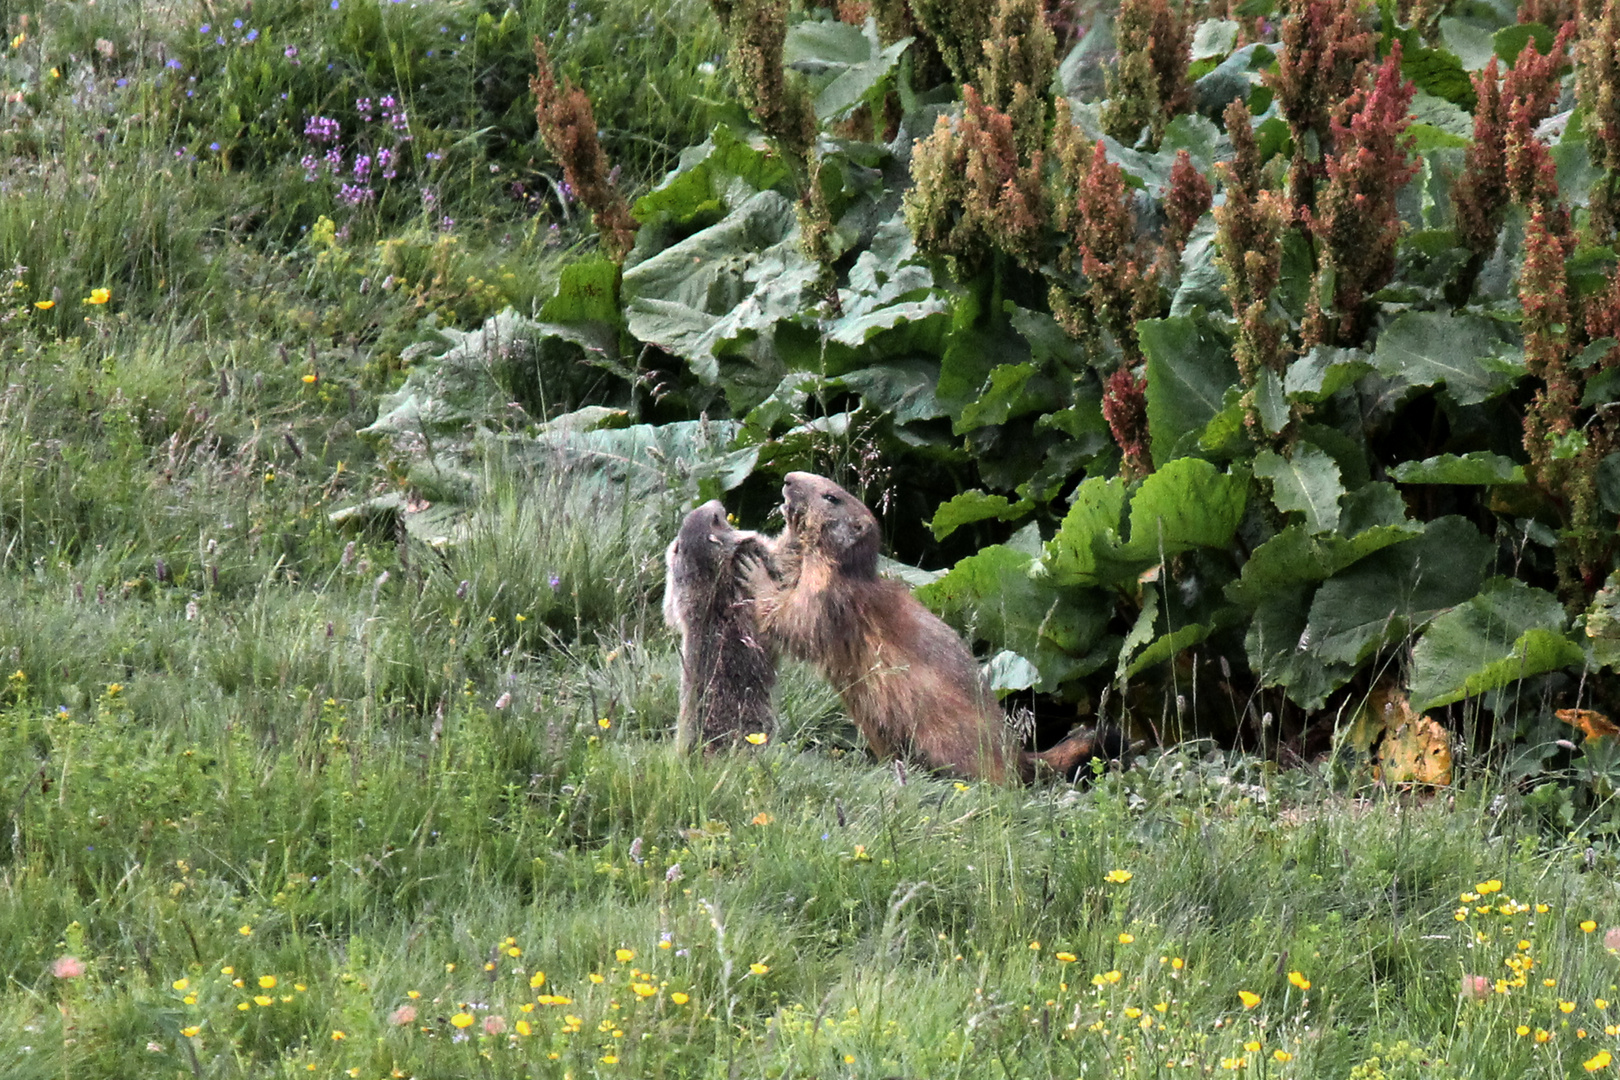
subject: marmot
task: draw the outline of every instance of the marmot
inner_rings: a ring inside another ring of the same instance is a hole
[[[682,634],[680,702],[676,745],[680,751],[739,739],[748,734],[768,732],[772,719],[772,694],[776,678],[775,657],[759,631],[754,604],[743,579],[766,558],[765,542],[759,535],[733,528],[720,501],[709,501],[688,514],[666,552],[665,621]]]
[[[1093,752],[1094,738],[1079,733],[1040,755],[1019,751],[971,652],[953,630],[916,600],[903,584],[878,577],[879,525],[869,508],[836,483],[814,474],[795,472],[786,476],[783,510],[787,528],[770,545],[772,568],[751,567],[748,586],[760,600],[759,620],[768,637],[796,657],[814,663],[840,693],[851,716],[878,757],[911,753],[932,768],[995,782],[1034,778],[1039,762],[1067,776]]]

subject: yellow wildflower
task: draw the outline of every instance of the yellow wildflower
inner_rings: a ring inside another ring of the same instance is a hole
[[[84,298],[83,303],[93,305],[104,305],[110,301],[111,293],[109,288],[92,288],[90,296]]]
[[[1132,878],[1131,872],[1121,869],[1112,869],[1105,876],[1105,881],[1110,883],[1121,884],[1129,882]]]
[[[1301,990],[1309,990],[1313,984],[1300,971],[1290,971],[1287,977],[1290,983]]]
[[[1252,1009],[1260,1003],[1261,998],[1258,994],[1245,990],[1239,990],[1238,995],[1245,1009]]]
[[[475,1019],[472,1015],[466,1012],[458,1012],[449,1019],[452,1025],[459,1029],[465,1029],[469,1027],[474,1023]]]

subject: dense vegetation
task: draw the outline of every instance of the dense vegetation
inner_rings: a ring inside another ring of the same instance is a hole
[[[1611,1069],[1620,1035],[1612,713],[1620,459],[1615,437],[1620,64],[1616,4],[1213,5],[926,2],[795,10],[771,0],[284,1],[175,5],[8,2],[0,72],[0,602],[0,1074],[7,1076],[1098,1076],[1230,1072],[1343,1077],[1578,1075]],[[1147,744],[1127,770],[1022,792],[873,766],[828,690],[802,668],[785,671],[779,730],[757,750],[685,761],[670,750],[678,662],[658,610],[662,546],[693,499],[723,494],[748,526],[765,526],[781,472],[805,466],[838,477],[882,513],[899,572],[982,647],[996,685],[1051,738],[1075,720],[1116,722]]]

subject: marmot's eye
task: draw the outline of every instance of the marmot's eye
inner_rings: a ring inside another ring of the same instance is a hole
[[[823,498],[828,502],[836,505],[840,501],[836,495],[829,493],[824,493]]]

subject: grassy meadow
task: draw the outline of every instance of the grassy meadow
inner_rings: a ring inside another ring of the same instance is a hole
[[[461,542],[437,549],[392,529],[329,516],[375,496],[415,492],[404,465],[360,432],[402,377],[406,349],[549,297],[560,266],[590,243],[537,142],[526,81],[533,35],[594,95],[605,146],[632,190],[643,189],[731,105],[717,28],[700,0],[515,0],[511,8],[465,2],[0,0],[7,36],[0,75],[0,975],[0,1077],[32,1078],[421,1077],[1113,1077],[1203,1075],[1363,1078],[1607,1075],[1620,1048],[1620,906],[1612,816],[1519,782],[1492,756],[1464,760],[1453,791],[1392,793],[1337,770],[1291,769],[1193,742],[1070,785],[1006,791],[873,764],[827,688],[797,668],[784,677],[781,727],[766,746],[700,760],[674,756],[677,645],[661,620],[662,553],[683,507],[587,482],[577,467],[485,453],[477,514]],[[325,163],[337,145],[312,116],[358,133],[376,179],[362,192]]]

